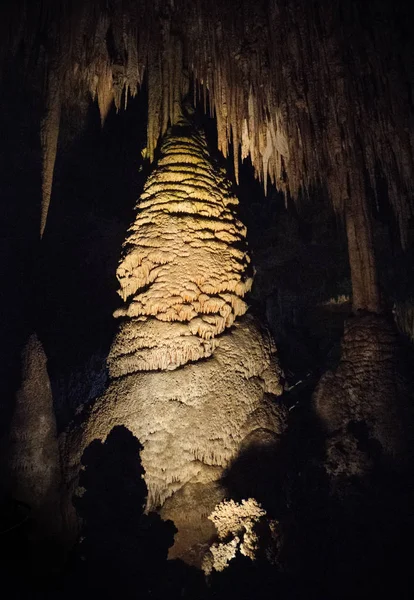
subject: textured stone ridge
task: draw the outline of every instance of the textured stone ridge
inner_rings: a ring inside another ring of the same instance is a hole
[[[112,378],[135,372],[160,369],[167,370],[213,355],[216,337],[233,324],[235,319],[245,313],[248,308],[242,298],[251,289],[252,279],[248,274],[250,261],[245,244],[246,228],[236,217],[235,208],[239,202],[231,192],[229,183],[211,160],[204,135],[192,128],[183,118],[179,124],[169,131],[161,146],[161,156],[155,169],[149,178],[137,206],[136,217],[123,248],[123,256],[117,271],[121,296],[126,304],[114,314],[124,319],[109,356],[109,367]]]
[[[188,95],[190,79],[204,108],[216,117],[218,148],[227,157],[232,144],[237,178],[239,155],[250,158],[255,171],[266,189],[267,180],[299,199],[303,191],[324,184],[336,209],[344,215],[367,177],[374,190],[384,176],[403,243],[408,244],[409,223],[413,210],[414,170],[414,130],[412,126],[412,48],[403,27],[412,20],[408,3],[380,0],[362,3],[349,0],[275,0],[226,2],[222,0],[196,1],[125,0],[109,2],[54,0],[4,0],[0,4],[0,26],[4,43],[0,53],[0,64],[7,65],[17,49],[24,54],[24,64],[37,67],[33,80],[47,80],[42,136],[44,168],[43,187],[43,228],[50,196],[61,102],[65,111],[88,93],[97,101],[103,121],[113,101],[117,109],[142,87],[145,73],[148,83],[148,154],[152,161],[159,140],[163,137],[170,123],[175,123],[182,99]],[[38,41],[44,31],[48,32],[48,52],[39,56]]]
[[[69,480],[75,477],[82,451],[93,439],[104,439],[114,426],[123,424],[136,436],[144,446],[141,456],[149,493],[148,504],[150,508],[158,507],[171,495],[188,483],[208,483],[219,479],[223,471],[237,455],[242,443],[252,432],[266,430],[277,439],[284,430],[286,415],[274,397],[282,393],[281,373],[276,361],[274,346],[267,332],[261,328],[255,319],[246,315],[233,328],[218,339],[214,355],[207,360],[189,364],[170,372],[159,371],[139,372],[114,380],[105,395],[96,402],[81,431],[72,432],[68,439],[69,447],[74,434]]]

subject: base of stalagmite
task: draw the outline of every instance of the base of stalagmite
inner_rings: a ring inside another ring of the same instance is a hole
[[[412,439],[414,420],[412,384],[409,380],[398,333],[394,325],[381,316],[372,313],[350,318],[345,324],[340,363],[335,372],[325,373],[314,394],[314,407],[326,436],[326,450],[325,469],[337,484],[352,477],[363,478],[369,474],[375,466],[381,465],[387,469],[404,472],[412,456]]]
[[[68,523],[73,526],[77,521],[70,500],[76,488],[83,450],[95,439],[104,440],[115,425],[124,425],[136,436],[144,447],[141,456],[148,492],[147,510],[160,510],[163,517],[173,519],[179,531],[171,555],[183,557],[196,564],[200,558],[197,548],[207,543],[214,533],[207,516],[226,494],[219,482],[225,470],[237,456],[244,440],[254,438],[256,444],[262,431],[267,444],[270,436],[277,443],[286,426],[286,413],[276,397],[282,393],[281,374],[275,354],[275,348],[269,335],[252,316],[247,315],[217,339],[214,355],[204,360],[188,364],[172,371],[155,371],[137,372],[112,381],[107,391],[81,419],[80,425],[74,426],[61,439],[65,465],[66,509]]]

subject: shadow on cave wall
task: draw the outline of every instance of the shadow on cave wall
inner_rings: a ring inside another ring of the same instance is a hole
[[[171,521],[163,521],[157,513],[144,514],[147,497],[147,488],[143,478],[144,472],[140,458],[141,444],[124,426],[118,426],[112,429],[104,443],[96,439],[84,451],[77,495],[72,500],[82,524],[80,541],[74,551],[64,586],[64,597],[94,598],[135,597],[143,598],[188,597],[186,592],[197,593],[193,586],[200,587],[204,584],[201,574],[177,561],[167,561],[168,548],[172,546],[176,529]]]
[[[157,513],[144,514],[147,492],[140,456],[141,444],[124,426],[113,428],[104,443],[96,439],[84,450],[77,494],[73,500],[81,525],[79,541],[63,561],[61,554],[59,568],[54,570],[51,562],[55,548],[49,546],[49,555],[42,553],[43,564],[35,559],[41,548],[30,540],[31,522],[27,507],[19,505],[11,499],[0,503],[0,546],[3,558],[0,565],[3,589],[9,589],[8,598],[27,600],[34,598],[86,598],[152,598],[157,600],[202,597],[205,582],[201,573],[179,561],[167,561],[168,548],[173,544],[175,528],[171,521],[163,521]]]
[[[45,564],[42,579],[30,569],[34,550],[29,548],[26,515],[22,507],[13,515],[15,525],[0,537],[0,544],[8,559],[2,565],[4,580],[13,584],[16,598],[136,598],[235,599],[271,598],[275,595],[286,600],[294,598],[322,600],[375,597],[385,591],[393,598],[407,598],[413,582],[408,548],[414,529],[408,518],[412,497],[412,481],[401,486],[401,481],[391,474],[373,472],[369,479],[350,482],[348,494],[331,495],[327,477],[320,466],[323,455],[323,436],[310,412],[292,421],[292,435],[285,437],[277,448],[252,446],[240,454],[229,469],[224,480],[228,496],[238,500],[252,496],[261,502],[270,517],[280,521],[278,546],[270,564],[267,555],[260,554],[255,562],[239,555],[223,573],[212,573],[206,584],[201,572],[178,561],[167,561],[167,552],[173,541],[175,527],[171,521],[165,522],[156,514],[144,514],[147,491],[140,458],[141,444],[125,427],[115,427],[104,442],[95,439],[84,452],[78,490],[74,503],[82,523],[81,536],[62,572],[53,578]],[[307,439],[309,431],[313,431],[313,439]],[[363,432],[360,427],[358,434],[363,439]]]

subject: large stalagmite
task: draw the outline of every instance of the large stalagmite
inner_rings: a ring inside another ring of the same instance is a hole
[[[124,257],[117,271],[121,295],[126,305],[116,313],[116,317],[126,317],[111,351],[110,362],[111,375],[116,377],[139,370],[173,369],[182,364],[211,356],[214,350],[216,337],[233,324],[236,318],[243,315],[247,308],[243,298],[251,288],[252,280],[248,273],[250,260],[246,251],[244,226],[235,217],[236,198],[231,194],[228,183],[220,172],[216,171],[208,158],[207,146],[202,136],[182,126],[174,135],[167,136],[162,147],[162,156],[153,175],[148,180],[138,206],[138,213],[124,247]]]
[[[148,509],[158,508],[164,504],[163,516],[174,518],[179,532],[174,553],[187,556],[189,549],[194,543],[207,542],[213,530],[206,517],[224,495],[218,481],[243,445],[276,443],[284,428],[285,414],[276,397],[282,393],[281,376],[272,339],[252,316],[246,315],[247,306],[243,298],[251,285],[244,227],[235,214],[237,202],[222,172],[215,167],[209,155],[204,136],[182,118],[163,139],[160,158],[136,207],[136,218],[129,231],[117,273],[124,305],[115,315],[122,320],[108,358],[111,382],[107,393],[95,403],[80,429],[75,428],[67,436],[65,449],[68,461],[67,483],[75,481],[82,450],[95,438],[104,439],[114,426],[123,424],[143,443],[142,460],[149,492]]]

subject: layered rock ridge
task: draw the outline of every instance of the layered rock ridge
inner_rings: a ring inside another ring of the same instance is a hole
[[[183,120],[164,139],[157,167],[148,180],[136,208],[136,219],[129,231],[123,250],[123,257],[117,271],[121,296],[126,304],[114,314],[124,318],[109,356],[109,366],[112,377],[148,370],[171,370],[187,363],[212,356],[215,346],[215,338],[233,325],[236,318],[246,313],[247,306],[243,299],[252,284],[245,238],[247,229],[236,217],[237,198],[232,194],[230,184],[210,160],[205,137]]]

